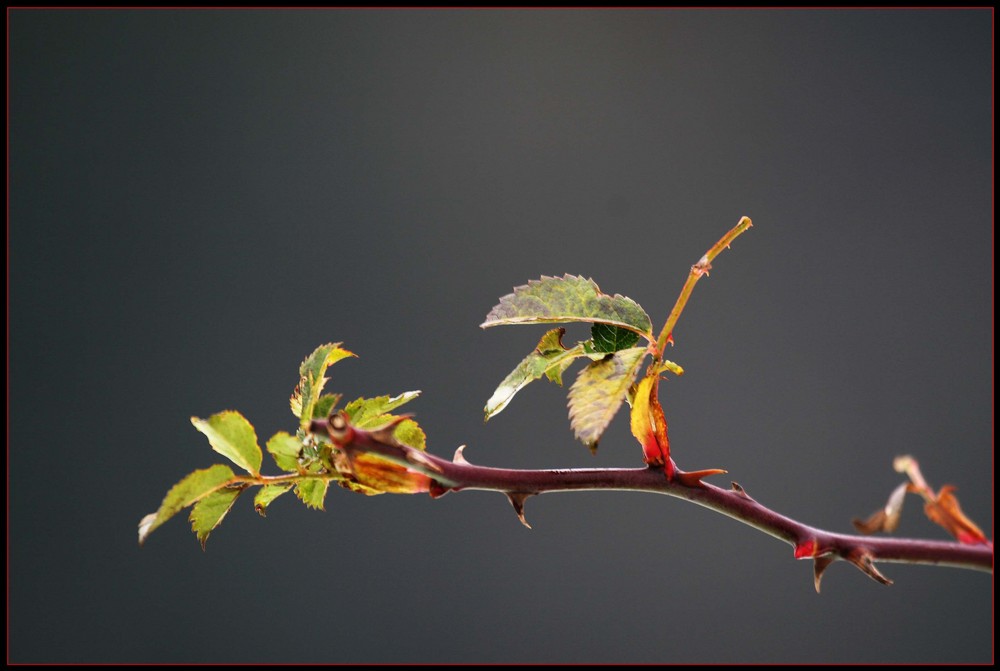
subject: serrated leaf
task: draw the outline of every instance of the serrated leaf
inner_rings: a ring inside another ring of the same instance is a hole
[[[299,381],[290,399],[290,407],[294,415],[300,418],[301,425],[305,428],[314,416],[315,407],[328,378],[324,377],[327,368],[343,358],[357,356],[349,351],[340,347],[340,343],[328,343],[319,347],[303,361],[300,367],[300,376]]]
[[[594,323],[591,328],[592,339],[595,352],[611,353],[635,346],[639,339],[639,335],[632,331],[612,325],[603,323]]]
[[[317,400],[313,413],[313,418],[327,418],[330,414],[332,409],[335,407],[342,397],[342,394],[322,394]]]
[[[194,506],[189,516],[192,527],[204,551],[210,533],[219,525],[245,487],[221,489],[199,500]]]
[[[389,421],[386,417],[390,411],[416,398],[421,392],[418,390],[405,392],[392,398],[387,395],[370,398],[359,398],[349,403],[344,409],[350,419],[350,423],[357,428],[366,429],[374,428],[384,425]]]
[[[320,478],[311,478],[303,480],[296,484],[295,488],[295,492],[299,499],[308,507],[321,510],[324,510],[324,500],[329,484],[327,480]]]
[[[581,371],[569,392],[569,413],[571,425],[577,437],[594,451],[601,436],[622,404],[647,351],[643,346],[619,351],[599,361],[592,362]]]
[[[426,450],[426,435],[416,421],[408,418],[398,424],[393,433],[394,439],[403,445],[416,449],[421,450]]]
[[[299,439],[284,432],[278,432],[267,441],[266,448],[273,458],[278,467],[287,472],[299,472],[299,460],[302,450],[302,443]]]
[[[140,546],[149,535],[153,531],[181,510],[195,503],[202,498],[223,487],[235,477],[232,469],[225,465],[218,464],[205,469],[196,470],[185,477],[170,489],[156,512],[146,516],[139,522],[139,540]]]
[[[266,517],[266,511],[269,505],[276,499],[287,492],[292,488],[293,484],[276,484],[263,486],[254,497],[254,508],[262,517]]]
[[[253,426],[237,411],[225,411],[211,416],[208,420],[192,417],[191,420],[196,429],[206,435],[213,449],[253,475],[258,475],[262,460],[262,455]]]
[[[500,384],[487,402],[484,409],[486,421],[500,412],[509,404],[515,394],[531,382],[545,375],[554,382],[562,384],[561,375],[574,359],[585,354],[582,344],[570,349],[565,348],[560,341],[565,329],[557,328],[549,331],[541,338],[536,349],[521,361],[518,365]]]
[[[653,341],[652,326],[648,314],[632,299],[617,294],[613,296],[604,294],[593,280],[567,274],[560,278],[546,276],[515,288],[513,293],[501,297],[499,303],[490,311],[481,327],[486,328],[500,325],[534,323],[586,322],[599,322],[617,326],[637,333]]]

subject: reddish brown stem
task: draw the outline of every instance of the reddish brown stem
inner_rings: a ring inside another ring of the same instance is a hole
[[[848,560],[878,582],[889,583],[871,564],[878,562],[892,562],[945,565],[991,572],[993,565],[993,544],[970,545],[954,542],[841,534],[817,529],[784,516],[757,502],[735,483],[730,490],[685,477],[686,472],[677,468],[674,480],[667,480],[661,468],[606,468],[529,470],[486,467],[470,464],[458,451],[453,461],[429,453],[383,442],[371,433],[355,429],[350,443],[339,447],[350,453],[373,453],[432,478],[439,487],[432,494],[471,489],[496,491],[506,494],[522,518],[524,499],[532,495],[558,491],[599,490],[637,491],[664,494],[688,500],[749,525],[792,545],[797,558],[814,558],[816,565],[816,585],[818,590],[819,577],[829,564],[836,559]],[[327,436],[327,420],[313,420],[310,431],[319,436]]]

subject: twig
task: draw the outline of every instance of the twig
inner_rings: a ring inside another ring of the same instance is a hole
[[[524,524],[524,500],[531,496],[549,492],[588,490],[613,490],[657,493],[684,499],[726,515],[792,545],[796,559],[814,559],[815,586],[818,592],[822,574],[833,561],[841,559],[851,562],[871,578],[883,584],[891,584],[873,565],[878,562],[944,565],[993,572],[993,544],[970,545],[954,542],[863,536],[829,532],[809,526],[779,514],[754,500],[736,482],[727,490],[683,475],[687,472],[677,469],[674,480],[665,479],[662,468],[605,468],[523,470],[478,466],[468,462],[459,448],[453,461],[404,446],[385,442],[373,433],[353,428],[348,442],[340,443],[329,434],[327,420],[313,420],[309,431],[325,440],[330,440],[350,458],[363,454],[373,454],[433,479],[432,496],[439,496],[451,491],[474,489],[501,492],[509,498],[519,518]]]

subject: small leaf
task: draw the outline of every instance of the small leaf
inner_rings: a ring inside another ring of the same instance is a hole
[[[262,455],[253,426],[237,411],[225,411],[216,414],[205,420],[192,416],[191,420],[196,429],[206,435],[213,449],[253,475],[258,475],[262,460]]]
[[[651,320],[640,305],[631,299],[617,294],[613,296],[602,293],[594,280],[568,274],[560,278],[546,276],[515,288],[513,293],[501,297],[499,303],[490,311],[481,327],[486,328],[499,325],[537,323],[584,322],[601,322],[633,331],[653,341]]]
[[[225,486],[235,477],[232,469],[225,465],[217,464],[206,469],[196,470],[188,475],[170,489],[163,500],[157,512],[147,515],[139,522],[139,542],[141,546],[149,534],[181,510]]]
[[[963,513],[953,492],[956,488],[950,485],[944,485],[934,499],[925,503],[925,513],[931,520],[945,529],[963,544],[988,544],[989,542],[982,530]]]
[[[221,489],[199,500],[194,506],[189,516],[192,527],[204,551],[210,533],[219,525],[246,486],[237,487]]]
[[[350,423],[357,428],[370,429],[385,425],[388,421],[387,416],[390,411],[416,398],[422,392],[418,390],[405,392],[397,396],[391,398],[387,395],[370,398],[359,398],[349,403],[344,409],[350,419]]]
[[[878,532],[892,533],[898,528],[908,484],[904,482],[893,491],[883,509],[877,511],[866,520],[862,520],[855,518],[852,522],[856,529],[863,534],[872,534]]]
[[[635,346],[639,339],[639,335],[633,331],[603,323],[594,323],[591,328],[592,340],[594,344],[594,348],[597,352],[610,353]]]
[[[299,439],[284,432],[278,432],[267,441],[266,447],[267,451],[271,454],[279,468],[287,472],[299,472],[299,458],[302,452],[302,443]]]
[[[322,394],[317,400],[313,413],[313,418],[325,418],[329,416],[332,410],[342,398],[342,394]]]
[[[415,449],[422,450],[426,450],[426,435],[416,421],[408,418],[398,424],[393,433],[393,437],[401,444]]]
[[[307,507],[322,510],[324,509],[324,501],[328,486],[328,481],[321,478],[308,478],[297,483],[295,489],[295,493]]]
[[[567,350],[561,343],[561,337],[566,329],[557,328],[549,331],[541,338],[536,349],[521,361],[518,365],[500,384],[487,402],[485,408],[485,419],[488,420],[503,410],[509,403],[515,394],[531,382],[545,375],[551,380],[562,385],[561,375],[574,359],[584,355],[583,347],[579,345]]]
[[[603,433],[620,407],[647,352],[646,348],[638,347],[619,351],[589,365],[580,372],[569,393],[569,415],[575,435],[593,451]]]
[[[264,486],[259,490],[254,499],[254,505],[255,509],[262,517],[266,517],[266,511],[269,505],[276,499],[287,492],[292,488],[292,484],[274,484]]]
[[[357,356],[351,352],[340,347],[340,343],[328,343],[319,347],[303,361],[300,367],[300,376],[299,381],[290,399],[290,407],[294,415],[300,418],[301,425],[304,429],[314,416],[314,410],[322,391],[323,387],[328,380],[324,375],[329,366],[344,358]]]

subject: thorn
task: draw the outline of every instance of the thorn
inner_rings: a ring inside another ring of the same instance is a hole
[[[836,556],[831,554],[819,556],[814,558],[814,585],[817,593],[820,593],[821,577],[828,566],[836,560]]]
[[[870,554],[861,550],[856,550],[845,558],[852,563],[864,573],[874,580],[884,585],[891,585],[893,581],[887,578],[879,572],[875,566]]]
[[[677,472],[677,479],[684,485],[690,487],[703,487],[704,485],[701,480],[712,475],[724,474],[728,472],[721,469],[705,469],[703,470],[688,472]]]
[[[518,518],[523,525],[529,529],[532,529],[531,525],[527,523],[524,513],[524,504],[527,498],[532,495],[532,493],[524,492],[505,492],[506,495],[514,508]]]
[[[732,480],[731,484],[733,492],[742,497],[748,500],[753,501],[752,497],[748,495],[743,487],[736,482]]]
[[[467,465],[471,465],[469,461],[465,458],[463,452],[467,445],[460,445],[456,450],[453,459],[453,463]]]

